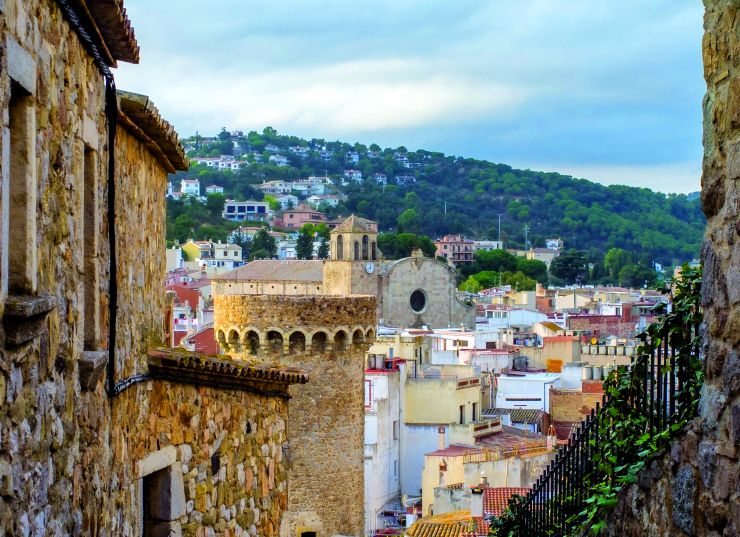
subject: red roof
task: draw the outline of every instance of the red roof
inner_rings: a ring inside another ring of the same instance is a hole
[[[486,516],[498,516],[502,514],[506,508],[510,498],[515,495],[520,495],[524,496],[529,492],[529,488],[507,487],[499,487],[495,488],[488,488],[484,489],[483,502],[483,511]]]
[[[219,353],[219,347],[215,339],[213,326],[209,326],[204,328],[187,338],[189,343],[194,345],[194,351],[210,355]]]
[[[179,284],[167,285],[167,289],[175,292],[179,301],[183,302],[187,302],[192,309],[196,309],[198,305],[201,294],[199,290],[190,286],[186,286]]]

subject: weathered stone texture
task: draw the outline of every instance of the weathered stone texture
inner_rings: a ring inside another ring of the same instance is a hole
[[[359,296],[345,297],[331,296],[289,297],[242,295],[214,295],[214,328],[222,344],[231,354],[250,360],[270,361],[306,370],[311,380],[307,385],[290,387],[288,431],[289,443],[289,482],[288,509],[281,524],[280,535],[292,537],[299,531],[315,531],[319,537],[342,535],[362,536],[364,528],[363,434],[364,420],[364,356],[375,335],[376,308],[375,297]],[[318,334],[327,339],[325,344],[314,338]],[[252,343],[250,334],[257,338]]]
[[[13,0],[0,3],[0,208],[0,259],[19,244],[8,244],[8,208],[10,76],[26,90],[35,122],[35,202],[29,210],[36,225],[33,273],[35,299],[9,297],[0,284],[0,465],[0,535],[28,536],[33,535],[140,535],[144,502],[141,494],[143,473],[165,463],[175,474],[156,497],[166,503],[152,511],[158,531],[172,530],[187,535],[277,535],[287,500],[287,474],[284,451],[287,440],[287,400],[279,394],[152,380],[132,386],[116,398],[105,393],[103,368],[107,361],[108,305],[110,270],[107,176],[108,146],[104,80],[54,0]],[[147,349],[162,342],[166,328],[164,281],[165,168],[130,126],[119,125],[115,134],[117,263],[115,274],[118,289],[115,352],[116,379],[147,371]],[[94,223],[85,227],[85,176],[98,180],[91,198],[97,200]],[[95,291],[97,329],[90,338],[85,325],[85,298]],[[85,239],[95,236],[94,249]]]
[[[705,34],[703,42],[704,73],[707,84],[707,93],[704,100],[704,157],[702,183],[702,206],[708,220],[702,252],[703,272],[702,302],[705,314],[704,339],[705,381],[699,406],[699,416],[672,444],[669,452],[644,471],[639,483],[622,492],[616,512],[610,517],[609,534],[617,536],[632,535],[679,536],[692,535],[735,536],[740,534],[740,361],[737,354],[740,341],[740,152],[740,3],[736,0],[705,0]]]

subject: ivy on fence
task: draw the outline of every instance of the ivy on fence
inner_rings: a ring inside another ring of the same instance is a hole
[[[591,469],[581,479],[578,496],[584,499],[580,503],[573,495],[547,498],[544,510],[571,508],[565,523],[537,528],[535,535],[566,535],[579,536],[588,531],[596,535],[606,527],[606,514],[616,505],[618,494],[622,488],[637,481],[640,472],[696,414],[703,377],[703,370],[699,353],[700,341],[698,328],[702,320],[700,304],[701,269],[684,266],[680,277],[673,281],[671,308],[658,322],[652,324],[638,337],[641,342],[635,359],[629,368],[623,366],[612,372],[604,383],[604,405],[597,413],[598,432],[589,442],[594,453],[587,466]],[[515,495],[502,515],[491,520],[489,535],[507,537],[524,535],[524,521],[527,516],[527,498]]]

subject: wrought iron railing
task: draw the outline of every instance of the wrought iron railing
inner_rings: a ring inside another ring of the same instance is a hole
[[[588,516],[589,507],[602,500],[605,505],[597,518],[603,519],[605,509],[616,503],[616,498],[599,496],[598,490],[604,490],[603,483],[617,483],[621,485],[609,488],[613,492],[628,480],[618,478],[615,470],[631,472],[632,483],[637,479],[634,470],[643,467],[645,459],[655,455],[658,447],[696,413],[699,386],[701,382],[700,365],[698,283],[690,290],[696,294],[684,304],[686,311],[674,311],[639,336],[643,343],[631,365],[619,367],[605,383],[605,397],[574,432],[525,497],[517,497],[510,501],[508,511],[498,522],[494,520],[494,535],[538,537],[558,537],[579,534],[598,522],[592,515]],[[637,442],[617,441],[630,435],[619,434],[627,427],[633,427],[632,438],[639,437]]]

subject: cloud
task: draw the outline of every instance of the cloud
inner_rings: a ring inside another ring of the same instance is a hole
[[[270,125],[282,132],[308,137],[335,138],[419,147],[502,162],[540,162],[597,168],[682,166],[686,162],[701,163],[701,100],[704,90],[701,66],[702,6],[691,0],[626,0],[604,4],[585,0],[500,0],[495,2],[426,0],[398,0],[305,2],[294,0],[270,3],[234,0],[220,0],[215,6],[193,0],[167,1],[125,0],[142,47],[142,65],[121,67],[116,74],[120,87],[149,94],[182,134],[214,132],[223,127],[250,130]],[[668,191],[676,183],[668,182],[657,186]]]

